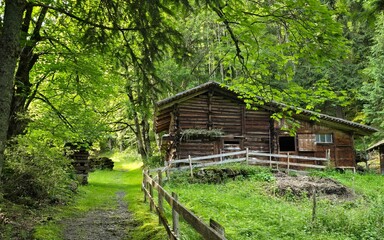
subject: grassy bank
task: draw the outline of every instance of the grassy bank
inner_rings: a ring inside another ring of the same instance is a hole
[[[37,239],[61,239],[63,227],[60,223],[61,220],[67,218],[73,218],[81,215],[88,211],[96,209],[109,209],[117,207],[116,198],[116,192],[123,191],[126,193],[124,200],[127,201],[129,209],[132,213],[137,226],[131,233],[134,239],[165,239],[164,230],[158,224],[158,220],[153,214],[149,213],[149,206],[143,203],[143,196],[141,189],[142,174],[141,169],[142,164],[136,156],[129,155],[121,153],[116,153],[109,156],[115,161],[115,167],[113,171],[103,170],[105,171],[96,171],[89,174],[89,184],[85,186],[80,186],[78,192],[73,201],[69,206],[57,207],[47,210],[47,219],[52,219],[37,227],[34,236]]]
[[[312,200],[305,197],[296,197],[289,194],[282,196],[276,193],[276,184],[272,175],[264,169],[260,169],[248,178],[242,178],[235,180],[228,180],[223,183],[215,184],[188,183],[189,177],[188,173],[178,175],[174,173],[172,181],[167,183],[166,187],[169,192],[173,191],[177,193],[181,202],[207,222],[212,218],[224,226],[228,239],[337,239],[382,239],[384,232],[384,192],[383,177],[378,175],[361,175],[349,173],[343,174],[333,173],[317,173],[323,177],[328,176],[338,180],[354,190],[358,196],[350,200],[331,199],[318,199],[316,211],[315,221],[312,221],[312,214],[313,204]],[[184,225],[182,231],[183,235],[182,239],[198,239],[195,233]]]

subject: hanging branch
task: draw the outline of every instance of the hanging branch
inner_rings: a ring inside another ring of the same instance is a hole
[[[72,132],[76,132],[76,130],[73,126],[63,114],[50,102],[48,98],[41,93],[39,92],[37,92],[38,97],[37,95],[35,98],[40,100],[47,104],[56,114],[63,123],[69,127],[69,128]]]
[[[143,28],[137,27],[119,27],[115,22],[114,25],[116,26],[109,26],[101,24],[96,23],[80,17],[74,14],[69,12],[65,9],[57,7],[40,3],[33,3],[33,6],[37,6],[47,8],[56,11],[65,15],[69,17],[87,25],[95,27],[106,30],[111,30],[130,31],[138,31],[143,30]]]

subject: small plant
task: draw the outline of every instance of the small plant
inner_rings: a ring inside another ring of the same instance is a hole
[[[258,173],[252,176],[252,179],[261,181],[270,182],[274,181],[275,179],[275,178],[272,173],[264,172],[260,172],[262,173]]]
[[[185,129],[187,130],[183,130],[181,134],[181,139],[186,139],[186,140],[198,138],[216,138],[221,136],[225,134],[224,133],[221,129],[210,129],[212,130],[204,129]]]

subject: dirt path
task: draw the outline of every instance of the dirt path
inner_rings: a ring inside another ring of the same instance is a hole
[[[84,216],[77,218],[72,218],[63,220],[62,223],[64,227],[64,238],[62,239],[69,240],[120,240],[133,239],[130,235],[130,230],[134,228],[136,224],[127,208],[127,204],[123,199],[126,193],[121,191],[116,193],[116,200],[119,206],[115,209],[109,210],[96,210],[88,212]]]

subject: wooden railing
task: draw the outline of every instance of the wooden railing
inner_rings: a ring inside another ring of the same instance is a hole
[[[254,151],[250,151],[248,149],[240,151],[218,154],[206,156],[198,157],[189,157],[185,159],[172,160],[168,162],[165,162],[165,167],[149,170],[152,172],[159,170],[165,171],[165,172],[177,170],[184,170],[189,169],[192,175],[193,168],[196,168],[238,162],[245,162],[248,164],[259,164],[272,166],[273,165],[278,168],[284,165],[287,170],[292,170],[291,167],[311,168],[316,169],[325,169],[329,165],[330,157],[329,151],[326,152],[326,158],[310,157],[286,154],[277,154],[265,153]],[[313,161],[314,164],[292,162],[292,159],[307,161]],[[260,159],[268,157],[268,160]],[[322,162],[322,164],[315,164],[317,162]],[[286,159],[286,161],[282,161],[279,159]],[[214,161],[218,159],[220,161]]]
[[[144,202],[149,201],[151,211],[155,211],[159,217],[159,221],[164,227],[168,235],[169,239],[179,239],[180,235],[179,220],[179,216],[182,216],[184,220],[198,232],[204,239],[211,240],[225,240],[225,229],[218,223],[210,218],[210,225],[205,223],[198,217],[179,202],[178,197],[176,193],[169,194],[162,186],[163,172],[161,169],[157,171],[156,179],[150,175],[148,170],[143,172],[143,177],[142,188],[144,192]],[[164,211],[164,198],[170,206],[172,210],[172,226],[170,225],[168,220]],[[153,191],[157,189],[157,205],[155,201],[156,197]]]
[[[225,239],[225,229],[217,222],[211,219],[209,225],[205,223],[198,217],[189,210],[178,201],[178,197],[176,193],[169,194],[162,186],[164,172],[168,181],[170,178],[170,171],[181,170],[189,170],[193,178],[193,169],[196,168],[222,164],[240,162],[245,162],[248,164],[276,165],[278,167],[284,164],[288,171],[292,166],[308,168],[322,169],[326,168],[329,163],[330,155],[328,150],[326,153],[326,158],[309,157],[285,154],[272,154],[246,150],[241,151],[218,154],[193,158],[190,156],[186,159],[173,160],[165,163],[164,167],[143,171],[143,177],[142,188],[144,192],[144,202],[149,201],[151,211],[155,211],[159,217],[159,223],[164,226],[170,239],[179,239],[180,235],[179,220],[179,216],[182,216],[184,220],[200,234],[203,238],[208,240]],[[164,198],[172,210],[172,227],[168,220],[164,211]],[[292,159],[323,162],[323,165],[292,162]],[[157,192],[157,197],[153,194],[155,189]],[[259,159],[267,157],[270,159],[268,160]],[[287,159],[287,161],[280,161],[280,159]],[[154,177],[150,174],[156,174]]]

